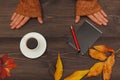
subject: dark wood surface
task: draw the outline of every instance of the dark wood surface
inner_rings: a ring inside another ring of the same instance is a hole
[[[11,30],[9,25],[10,21],[10,18],[18,2],[18,0],[8,0],[7,2],[4,0],[0,0],[0,57],[5,53],[9,53],[9,56],[15,58],[15,60],[18,65],[18,67],[12,71],[12,76],[6,79],[7,80],[27,80],[25,79],[34,80],[54,80],[53,78],[54,70],[55,72],[55,67],[57,56],[58,51],[60,51],[63,62],[64,68],[64,73],[62,79],[63,79],[67,76],[73,72],[77,70],[87,69],[91,67],[97,61],[87,56],[76,55],[76,50],[75,50],[70,46],[67,43],[68,38],[71,36],[70,29],[69,30],[70,26],[74,24],[74,18],[75,0],[41,0],[44,16],[43,15],[44,23],[42,25],[38,23],[36,19],[32,19],[22,28],[18,30]],[[100,0],[100,2],[103,7],[103,8],[108,15],[109,23],[107,27],[98,27],[102,32],[103,30],[103,36],[97,40],[96,45],[100,44],[104,44],[116,50],[120,48],[120,5],[119,7],[120,1],[118,0],[111,1],[109,0]],[[32,60],[27,58],[22,55],[19,49],[19,44],[22,36],[27,33],[33,31],[38,32],[44,35],[47,41],[48,46],[46,51],[44,55],[37,59]],[[119,71],[120,73],[120,57],[116,57],[116,61],[115,66],[114,66],[111,80],[120,80]],[[100,80],[102,79],[102,75],[98,75],[100,76],[89,78],[85,78],[81,80]],[[88,18],[84,17],[83,16],[80,23],[76,25],[75,29],[76,29]]]

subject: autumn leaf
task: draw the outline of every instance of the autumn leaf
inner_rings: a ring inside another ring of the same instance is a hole
[[[17,67],[17,64],[9,64],[11,65],[6,65],[6,68],[10,69],[9,70],[13,69]]]
[[[87,76],[87,77],[96,76],[100,74],[101,72],[102,74],[104,62],[99,62],[95,64],[90,68],[90,70]]]
[[[81,71],[76,71],[72,74],[64,79],[65,80],[79,80],[83,78],[89,71],[90,70],[79,70]]]
[[[7,77],[6,70],[3,68],[1,68],[1,71],[0,76],[2,80],[3,80]]]
[[[17,64],[14,63],[14,59],[12,58],[8,59],[8,54],[7,54],[3,55],[3,56],[0,61],[0,78],[3,80],[8,76],[11,76],[10,71],[18,66],[17,65]]]
[[[8,68],[4,68],[6,72],[7,77],[8,76],[11,76],[10,71]]]
[[[107,61],[105,61],[103,71],[103,80],[110,80],[112,71],[112,68],[115,62],[115,55],[112,54],[112,55],[108,57]]]
[[[58,57],[56,65],[56,70],[54,75],[54,79],[56,80],[60,80],[62,76],[63,72],[63,68],[62,61],[60,57],[60,53],[58,53]]]
[[[12,64],[14,63],[14,59],[12,58],[8,60],[4,63],[7,65]]]
[[[5,62],[6,68],[8,68],[10,70],[15,68],[16,66],[17,68],[17,64],[14,64],[14,59],[12,58],[10,59],[9,59]]]
[[[99,59],[97,60],[103,61],[107,59],[107,58],[106,54],[93,49],[90,49],[89,51],[89,55],[94,59]]]
[[[115,51],[111,48],[108,47],[104,45],[97,45],[99,46],[94,46],[94,49],[90,49],[90,53],[89,53],[92,58],[102,60],[107,60],[104,62],[102,62],[101,66],[100,64],[98,65],[95,67],[96,69],[93,68],[93,72],[91,67],[91,69],[89,73],[88,72],[88,77],[92,75],[91,74],[95,75],[96,76],[94,73],[95,70],[100,70],[101,68],[101,71],[103,71],[103,80],[110,80],[113,66],[115,62]],[[108,58],[106,55],[106,53],[108,52],[112,53]],[[98,73],[98,72],[101,73],[101,72],[97,71],[95,72]],[[98,66],[98,68],[96,67]]]
[[[6,55],[3,55],[1,59],[1,63],[3,64],[7,61],[8,57],[8,54],[4,54]]]
[[[103,45],[99,45],[97,46],[93,46],[93,48],[103,53],[109,52],[113,53],[115,51],[111,48],[106,47],[108,46]]]

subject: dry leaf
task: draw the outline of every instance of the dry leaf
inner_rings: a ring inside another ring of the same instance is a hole
[[[76,71],[71,75],[64,79],[65,80],[79,80],[83,78],[89,71],[90,70],[82,70],[80,71]]]
[[[112,55],[108,57],[107,61],[104,63],[103,74],[103,80],[110,80],[112,71],[112,68],[115,62],[115,55],[112,54]]]
[[[103,61],[107,59],[107,58],[106,54],[93,49],[90,49],[89,52],[89,54],[92,58],[97,59],[101,61]]]
[[[8,76],[12,75],[10,74],[10,70],[11,70],[17,66],[18,65],[14,63],[14,59],[10,58],[9,60],[8,58],[8,54],[7,54],[3,55],[3,56],[0,61],[0,76],[2,79],[3,80]]]
[[[104,62],[99,62],[95,64],[90,68],[90,70],[87,76],[87,77],[96,76],[100,74],[103,70],[103,68]]]
[[[1,60],[1,64],[4,64],[8,59],[8,54],[6,54],[2,56]]]
[[[1,68],[0,69],[0,78],[3,80],[7,77],[7,75],[6,71],[3,67]]]
[[[12,58],[8,60],[4,63],[7,65],[12,64],[14,63],[14,59]]]
[[[56,65],[56,70],[54,76],[55,80],[60,80],[62,76],[63,72],[63,67],[62,62],[60,57],[60,53],[58,53],[58,57]]]
[[[97,45],[99,46],[94,46],[95,49],[99,51],[104,53],[108,52],[112,52],[113,54],[114,50],[111,48],[106,47],[108,46],[102,45]]]

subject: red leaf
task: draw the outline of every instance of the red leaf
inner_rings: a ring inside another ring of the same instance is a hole
[[[8,60],[7,60],[5,64],[5,65],[9,65],[14,63],[14,59],[12,58]]]
[[[0,66],[2,63],[0,59],[0,61]]]
[[[7,77],[6,70],[3,68],[1,68],[1,72],[0,76],[2,79],[3,80]]]
[[[11,65],[6,65],[6,69],[7,68],[10,70],[18,66],[16,65],[18,64],[9,64]]]
[[[6,73],[7,76],[11,76],[10,71],[7,67],[6,69],[5,67]]]
[[[14,59],[12,58],[8,59],[8,54],[7,54],[3,55],[3,56],[0,61],[0,78],[3,80],[8,76],[12,76],[10,74],[10,70],[16,67],[17,65],[18,64],[14,64]]]
[[[3,64],[7,61],[8,57],[8,54],[6,54],[2,56],[1,63]]]
[[[2,69],[4,67],[0,66],[0,75],[1,77]]]

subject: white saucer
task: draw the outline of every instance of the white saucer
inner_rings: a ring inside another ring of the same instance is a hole
[[[46,40],[40,33],[35,32],[31,32],[23,36],[23,38],[21,40],[20,45],[20,49],[23,55],[27,57],[27,58],[34,59],[40,57],[43,53],[44,55],[44,53],[46,50],[47,45]],[[38,42],[38,46],[34,49],[29,49],[26,44],[29,38],[30,39],[31,38],[35,38]]]

